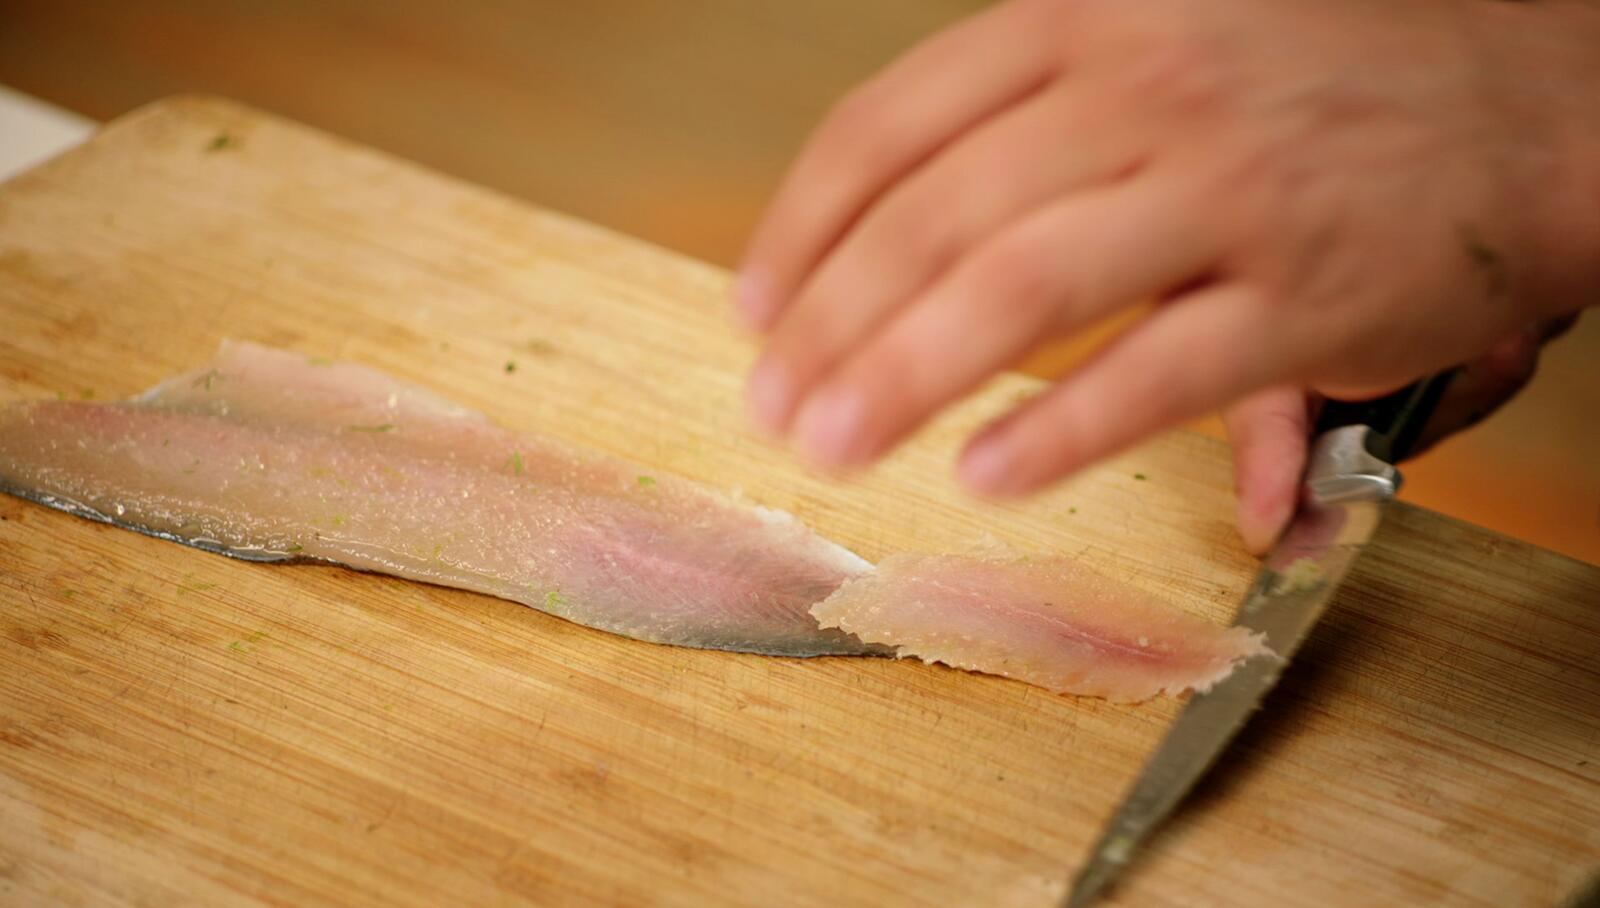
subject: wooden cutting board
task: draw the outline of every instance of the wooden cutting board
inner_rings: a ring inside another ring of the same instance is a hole
[[[1050,905],[1179,702],[1116,706],[914,662],[774,659],[651,646],[587,630],[501,600],[326,567],[271,567],[236,562],[0,498],[0,903],[13,904]],[[784,507],[865,556],[963,547],[988,535],[1027,549],[1068,553],[1222,622],[1254,570],[1231,531],[1227,450],[1202,436],[1170,434],[1022,505],[985,505],[964,497],[947,477],[962,435],[1037,383],[1008,375],[862,479],[831,482],[745,432],[736,401],[755,346],[727,326],[725,273],[229,103],[187,97],[118,120],[86,146],[0,187],[0,397],[122,397],[205,360],[228,335],[369,364],[424,384],[519,429],[548,432]],[[1600,570],[1418,509],[1399,506],[1287,679],[1219,771],[1128,878],[1117,905],[1548,905],[1600,862]]]

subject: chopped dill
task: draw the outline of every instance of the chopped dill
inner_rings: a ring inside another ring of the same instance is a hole
[[[298,553],[303,551],[303,545],[295,543],[287,547],[285,551],[290,554]]]
[[[1075,507],[1069,507],[1068,512],[1070,514],[1076,514],[1079,510]]]
[[[238,146],[238,139],[225,131],[216,135],[207,145],[207,151],[214,152],[231,148]]]
[[[74,598],[76,594],[76,591],[72,589],[63,589],[60,594],[63,599],[70,600]]]
[[[347,519],[346,515],[340,514],[332,515],[331,522],[332,526],[337,527],[345,525]]]
[[[524,468],[523,460],[519,451],[513,451],[508,462],[511,469],[514,475],[522,475]]]
[[[1141,472],[1137,472],[1133,474],[1133,479],[1137,481],[1143,481],[1147,480],[1147,475]]]
[[[346,431],[372,433],[376,434],[389,433],[395,431],[397,427],[393,424],[382,424],[374,426],[362,426],[354,425],[346,427]]]
[[[216,369],[211,369],[194,380],[192,384],[195,387],[201,387],[207,391],[212,390],[214,383],[221,377]]]
[[[566,604],[565,598],[557,590],[551,590],[545,594],[544,602],[547,609],[558,609],[562,607]]]
[[[508,374],[516,372],[517,365],[514,360],[507,360],[504,366],[504,371]]]
[[[228,649],[235,652],[246,654],[252,651],[250,647],[242,641],[238,641],[236,640],[229,644]]]
[[[654,477],[646,475],[641,475],[637,477],[638,485],[646,488],[653,487],[657,484],[657,480]]]
[[[442,544],[436,543],[433,547],[430,557],[430,561],[435,561],[439,560],[442,550]]]

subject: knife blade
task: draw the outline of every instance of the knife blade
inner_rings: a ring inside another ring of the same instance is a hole
[[[1216,761],[1282,675],[1291,658],[1334,597],[1363,548],[1378,528],[1385,505],[1395,496],[1401,477],[1393,464],[1410,452],[1455,370],[1422,380],[1379,400],[1356,403],[1328,402],[1318,420],[1297,510],[1289,526],[1263,564],[1235,614],[1234,624],[1262,633],[1271,652],[1248,660],[1215,686],[1188,701],[1110,819],[1060,904],[1064,908],[1084,908],[1094,902],[1129,862],[1134,853]]]

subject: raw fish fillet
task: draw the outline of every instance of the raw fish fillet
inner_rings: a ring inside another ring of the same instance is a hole
[[[912,656],[965,669],[1011,677],[1061,693],[1092,695],[1123,702],[1143,700],[1161,692],[1176,694],[1188,689],[1204,690],[1226,676],[1243,658],[1269,652],[1260,636],[1239,628],[1224,628],[1185,613],[1062,558],[897,554],[882,560],[875,572],[849,581],[811,611],[823,626],[849,631],[865,641],[895,645],[898,657]]]
[[[26,402],[0,409],[0,489],[76,513],[222,553],[257,560],[314,559],[501,596],[591,627],[652,642],[790,656],[884,652],[840,631],[820,629],[807,608],[868,567],[862,559],[813,533],[787,513],[743,504],[703,487],[601,454],[499,428],[482,415],[369,368],[317,360],[252,344],[228,342],[210,366],[169,380],[129,403]]]

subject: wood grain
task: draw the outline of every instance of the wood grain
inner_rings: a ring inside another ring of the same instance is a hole
[[[241,564],[3,498],[0,524],[0,902],[22,904],[1049,905],[1178,703],[1123,706],[1050,695],[1017,683],[894,660],[775,660],[646,645],[590,631],[500,600],[336,569]],[[947,469],[961,435],[1036,382],[1008,375],[948,416],[871,474],[846,484],[815,475],[744,432],[735,402],[753,347],[725,325],[725,273],[228,103],[186,97],[123,118],[83,148],[0,187],[0,398],[125,395],[206,359],[225,335],[365,362],[426,385],[519,429],[549,432],[784,507],[866,556],[959,547],[987,534],[1025,548],[1071,553],[1214,620],[1225,620],[1254,567],[1232,537],[1225,449],[1195,434],[1165,436],[1024,505],[979,504],[957,493]],[[1143,905],[1545,905],[1600,859],[1600,569],[1402,505],[1240,748],[1125,884],[1116,903]]]

